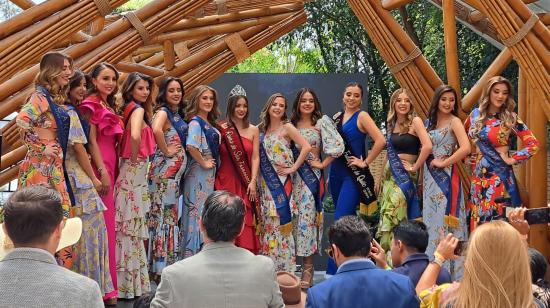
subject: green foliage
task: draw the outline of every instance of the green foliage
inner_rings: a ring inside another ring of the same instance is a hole
[[[114,10],[114,13],[121,13],[129,11],[133,11],[141,8],[153,0],[129,0],[129,1],[122,5],[118,7]]]

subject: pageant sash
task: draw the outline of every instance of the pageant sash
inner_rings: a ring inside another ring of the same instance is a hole
[[[274,167],[270,162],[263,144],[264,134],[260,134],[260,170],[268,188],[271,193],[273,201],[275,204],[276,210],[279,217],[281,232],[288,235],[292,230],[292,221],[289,197],[292,191],[292,184],[288,175],[284,183],[282,183]]]
[[[459,225],[460,208],[459,201],[461,198],[462,190],[457,166],[454,163],[451,167],[451,172],[450,176],[443,168],[434,168],[430,167],[430,163],[433,161],[434,157],[431,153],[426,160],[427,168],[430,174],[446,198],[447,202],[445,213],[445,224],[456,229]]]
[[[426,164],[427,168],[435,182],[446,198],[447,202],[445,213],[444,221],[446,225],[455,228],[459,227],[460,206],[459,201],[461,200],[462,190],[457,165],[453,164],[451,167],[451,174],[449,175],[444,168],[431,168],[430,165],[434,158],[435,158],[432,153],[427,157]],[[428,118],[424,123],[426,128],[428,128],[430,123]]]
[[[342,155],[338,159],[342,159],[355,182],[360,192],[359,214],[366,220],[373,223],[378,223],[380,212],[377,202],[376,196],[374,192],[374,179],[368,167],[366,168],[360,168],[356,166],[349,166],[347,162],[350,161],[353,154],[348,140],[343,131],[343,120],[344,112],[340,112],[334,115],[333,119],[336,125],[338,133],[339,133],[343,140],[345,149]]]
[[[493,168],[505,186],[507,192],[511,199],[511,205],[514,207],[520,206],[522,203],[516,182],[512,167],[505,163],[501,156],[491,144],[487,140],[478,137],[476,143],[478,149],[482,152],[483,156]],[[474,124],[479,115],[479,109],[477,108],[471,112],[471,123]]]
[[[191,119],[197,121],[201,127],[201,130],[204,132],[208,146],[211,152],[214,159],[218,160],[219,158],[219,135],[215,128],[211,125],[198,116],[195,116]]]
[[[223,122],[220,127],[223,140],[226,144],[230,154],[231,160],[234,166],[238,171],[242,182],[245,186],[249,185],[252,179],[250,167],[250,161],[245,149],[238,131],[236,128],[227,122]]]
[[[68,106],[60,105],[54,102],[53,101],[49,92],[46,88],[41,86],[37,86],[37,90],[46,97],[49,105],[50,110],[55,120],[57,127],[57,137],[63,153],[63,170],[65,181],[66,188],[69,195],[72,206],[75,206],[75,199],[66,170],[65,165],[66,154],[68,148],[70,125],[70,116],[65,108],[70,108],[73,106]]]
[[[396,182],[405,196],[407,203],[407,215],[409,220],[417,219],[423,215],[420,207],[420,201],[418,197],[416,188],[410,176],[404,167],[402,162],[392,144],[391,137],[391,131],[387,138],[387,155],[389,163],[389,167],[393,177]]]
[[[166,107],[162,107],[162,111],[163,109],[167,114],[167,116],[172,126],[176,131],[180,139],[182,146],[185,147],[186,143],[187,135],[188,131],[188,127],[187,123],[183,120],[179,114],[174,114],[170,109]]]
[[[314,197],[315,201],[315,207],[318,213],[322,213],[322,202],[324,195],[324,183],[318,178],[310,165],[307,161],[303,161],[305,162],[299,167],[298,172],[303,181],[306,185]],[[294,158],[297,159],[300,153],[296,146],[291,147],[293,154]]]

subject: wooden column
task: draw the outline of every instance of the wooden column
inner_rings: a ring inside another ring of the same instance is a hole
[[[444,37],[446,60],[447,81],[449,85],[455,89],[458,95],[457,103],[461,101],[460,71],[457,50],[457,38],[455,16],[454,0],[443,0],[442,5],[444,29]],[[460,118],[465,118],[464,111],[459,107]]]
[[[528,163],[528,167],[530,171],[528,188],[530,201],[529,208],[547,207],[547,140],[546,136],[547,132],[546,127],[548,121],[544,112],[541,111],[536,101],[541,94],[539,90],[532,87],[527,82],[528,86],[530,105],[529,112],[529,127],[532,132],[539,141],[539,152],[530,159]],[[540,225],[532,225],[529,240],[530,246],[538,250],[548,258],[550,254],[549,244],[547,236],[548,229],[545,223]]]

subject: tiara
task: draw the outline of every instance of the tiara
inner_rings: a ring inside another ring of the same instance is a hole
[[[238,96],[236,95],[246,96],[246,92],[244,88],[238,84],[233,87],[233,88],[230,92],[229,96]]]

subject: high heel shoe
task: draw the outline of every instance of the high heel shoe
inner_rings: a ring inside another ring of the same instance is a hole
[[[302,271],[302,275],[301,279],[300,284],[302,290],[306,290],[313,286],[314,267],[312,263],[308,264],[303,264]]]

